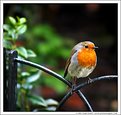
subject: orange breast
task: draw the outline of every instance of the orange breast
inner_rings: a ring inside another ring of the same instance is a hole
[[[94,49],[87,49],[85,48],[83,49],[78,52],[77,59],[80,66],[88,67],[95,66],[97,59],[96,58],[96,54]]]

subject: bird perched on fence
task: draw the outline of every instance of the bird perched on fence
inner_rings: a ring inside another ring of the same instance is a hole
[[[83,41],[85,42],[81,42],[74,46],[71,53],[70,57],[67,61],[65,68],[65,71],[64,76],[65,78],[68,72],[71,78],[72,83],[75,84],[76,82],[76,80],[77,78],[86,77],[93,71],[96,66],[97,62],[97,58],[95,50],[95,48],[99,48],[95,46],[94,43],[93,43],[89,41]]]

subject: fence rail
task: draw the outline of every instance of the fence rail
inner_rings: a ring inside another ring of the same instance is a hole
[[[67,93],[62,99],[59,104],[56,110],[56,111],[60,111],[59,110],[69,97],[72,96],[73,92],[77,93],[80,98],[85,104],[88,110],[89,111],[93,112],[93,110],[89,102],[86,98],[85,95],[79,90],[82,88],[97,81],[108,79],[116,79],[119,77],[116,75],[111,75],[103,76],[91,79],[91,82],[86,81],[86,82],[79,84],[78,86],[72,87],[73,84],[71,83],[60,75],[53,71],[41,65],[25,60],[17,58],[17,52],[12,50],[8,51],[9,50],[4,49],[4,110],[7,111],[16,111],[16,93],[17,77],[17,63],[18,63],[34,67],[35,68],[39,69],[43,71],[60,80],[70,87],[70,89]],[[6,64],[8,63],[8,68],[6,68]],[[8,71],[8,75],[7,73]]]

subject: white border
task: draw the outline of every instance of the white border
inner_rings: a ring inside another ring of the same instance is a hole
[[[121,2],[119,2],[118,7],[118,111],[121,115],[121,71],[120,73],[121,69],[121,65],[119,64],[121,64],[120,59],[121,61],[121,49],[120,51],[121,47],[121,39],[120,41],[121,37],[121,13],[120,15],[121,11]]]
[[[121,91],[120,89],[121,85],[121,81],[120,83],[121,78],[120,77],[120,50],[121,46],[120,45],[120,39],[121,35],[120,30],[121,29],[120,26],[121,26],[120,19],[121,7],[120,9],[121,4],[120,0],[103,0],[99,1],[101,0],[96,1],[92,0],[94,1],[87,0],[89,1],[86,0],[80,1],[81,0],[77,1],[79,0],[74,1],[70,0],[71,1],[57,1],[59,0],[53,1],[48,0],[42,1],[23,1],[18,0],[13,1],[2,0],[0,6],[1,4],[1,17],[0,21],[1,19],[0,28],[1,26],[0,30],[1,38],[3,37],[3,32],[2,28],[3,24],[3,4],[6,3],[118,3],[118,112],[93,112],[92,114],[96,114],[97,115],[98,113],[102,115],[102,114],[106,114],[107,113],[107,115],[110,114],[114,114],[116,113],[121,114],[121,108],[120,110],[121,105],[120,100],[121,93],[120,93]],[[0,48],[1,58],[0,62],[1,78],[0,82],[1,86],[0,88],[1,92],[0,91],[1,96],[0,100],[1,108],[0,107],[1,111],[0,109],[1,114],[7,114],[5,115],[11,114],[13,115],[20,114],[18,115],[22,114],[26,114],[30,115],[37,114],[35,115],[46,114],[71,114],[69,115],[74,114],[89,114],[87,113],[91,114],[92,113],[90,112],[3,112],[3,48],[2,39],[0,39]]]
[[[119,0],[74,0],[76,1],[72,0],[52,0],[54,1],[50,0],[46,0],[42,1],[41,0],[37,0],[33,1],[35,0],[31,1],[32,0],[28,1],[30,0],[26,1],[28,0],[22,0],[24,1],[20,0],[15,1],[17,0],[14,1],[10,0],[2,0],[2,3],[118,3],[121,1]]]
[[[0,94],[1,94],[0,97],[1,97],[0,101],[1,103],[0,104],[0,108],[2,112],[3,110],[3,105],[2,107],[3,103],[3,94],[2,96],[3,92],[3,46],[2,42],[4,41],[2,41],[3,35],[3,31],[2,27],[3,23],[3,4],[0,4],[1,10],[0,9],[1,13],[0,11],[1,16],[0,29],[0,39],[1,37],[0,42],[0,74],[1,72],[0,77],[1,75],[0,80],[1,87],[0,90],[1,91]]]

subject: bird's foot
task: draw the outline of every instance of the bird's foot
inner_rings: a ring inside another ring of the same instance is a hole
[[[87,82],[89,83],[87,84],[92,83],[93,80],[90,78],[89,77]]]
[[[76,84],[72,84],[71,92],[71,96],[73,94]]]

